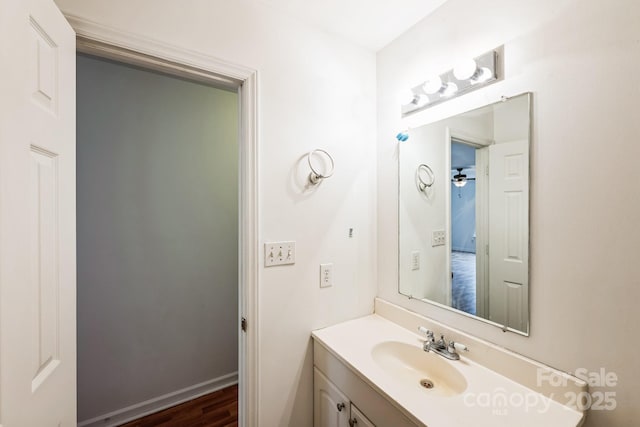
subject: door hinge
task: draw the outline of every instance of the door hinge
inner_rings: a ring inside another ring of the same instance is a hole
[[[244,332],[246,332],[247,328],[247,321],[245,317],[242,317],[240,327],[241,325],[241,330]]]
[[[489,165],[487,165],[485,171],[486,176],[489,176]]]
[[[485,247],[485,254],[488,255],[489,255],[489,244],[486,244]]]

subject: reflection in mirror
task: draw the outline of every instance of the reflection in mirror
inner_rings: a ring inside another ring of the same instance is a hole
[[[510,99],[411,130],[409,141],[400,143],[399,168],[400,181],[399,202],[399,292],[410,297],[447,307],[526,335],[529,328],[528,278],[529,234],[529,180],[530,94],[524,94]],[[428,165],[435,177],[433,186],[424,187],[416,177],[421,165]]]

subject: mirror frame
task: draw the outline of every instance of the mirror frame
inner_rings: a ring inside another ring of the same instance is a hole
[[[532,244],[531,239],[531,199],[532,167],[533,159],[531,155],[532,151],[533,137],[533,92],[528,91],[509,96],[502,96],[499,100],[474,108],[460,112],[432,121],[428,121],[418,126],[413,126],[414,129],[447,120],[460,115],[465,114],[523,96],[528,96],[528,117],[529,121],[527,130],[528,138],[529,165],[528,172],[529,187],[528,210],[528,224],[527,228],[528,246],[527,256],[528,260],[527,281],[528,279],[527,300],[527,326],[525,331],[512,328],[479,316],[470,314],[466,312],[436,301],[420,298],[414,298],[413,296],[402,293],[400,289],[401,260],[400,253],[400,234],[401,230],[400,219],[400,191],[401,187],[400,178],[400,151],[398,151],[398,184],[397,213],[398,241],[397,262],[398,274],[397,278],[398,282],[397,290],[399,294],[410,299],[414,299],[481,322],[494,326],[500,329],[504,332],[511,332],[526,337],[530,336],[531,324],[531,248]],[[450,141],[452,135],[448,128],[447,135]],[[450,157],[450,142],[449,147],[445,150]],[[450,229],[450,218],[448,218],[447,223]],[[451,238],[449,230],[447,238]]]

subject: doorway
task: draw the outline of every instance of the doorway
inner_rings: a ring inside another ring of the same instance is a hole
[[[2,170],[5,182],[21,183],[2,192],[2,216],[3,242],[11,249],[3,252],[2,263],[13,267],[4,270],[1,284],[4,304],[2,308],[3,336],[2,357],[2,376],[3,396],[3,422],[18,425],[76,425],[76,255],[75,56],[77,51],[166,71],[173,75],[216,81],[237,89],[239,97],[239,304],[237,325],[246,325],[242,333],[238,327],[239,357],[239,426],[257,425],[258,403],[258,237],[257,74],[255,70],[185,49],[105,27],[78,17],[64,16],[53,2],[29,2],[11,1],[7,5],[17,18],[7,21],[2,33],[12,40],[11,49],[3,50],[2,58],[14,65],[5,82],[2,105],[6,108],[1,145],[3,156]]]
[[[238,244],[239,238],[238,91],[196,81],[93,56],[79,55],[77,59],[78,119],[77,127],[78,231],[78,419],[81,425],[118,425],[132,419],[238,383]]]
[[[488,148],[490,141],[469,135],[462,135],[457,133],[450,133],[448,138],[447,163],[449,170],[450,187],[448,191],[447,222],[451,238],[448,244],[449,296],[452,307],[470,315],[482,315],[487,311],[488,255],[487,251],[488,231],[488,189],[486,172],[488,165]]]
[[[476,312],[476,159],[476,148],[461,141],[451,140],[451,249],[452,307],[475,316]]]

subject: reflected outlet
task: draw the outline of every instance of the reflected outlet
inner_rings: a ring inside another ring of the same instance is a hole
[[[445,243],[446,235],[445,230],[436,230],[432,231],[432,247],[438,246],[445,245]]]
[[[420,268],[420,252],[418,251],[413,251],[411,254],[411,270],[419,270]]]

